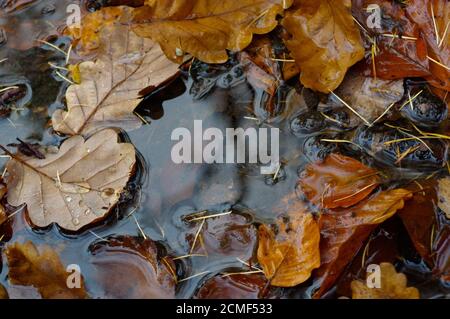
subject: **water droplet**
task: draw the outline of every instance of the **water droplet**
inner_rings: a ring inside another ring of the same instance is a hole
[[[71,197],[67,197],[65,198],[66,202],[70,203],[71,201],[72,203],[72,198]]]
[[[85,210],[84,214],[87,216],[88,215],[91,213],[91,209],[86,209],[88,210]]]
[[[72,223],[76,226],[80,224],[80,222],[78,218],[74,218],[72,221]]]
[[[87,153],[90,153],[92,151],[89,149],[87,149]]]

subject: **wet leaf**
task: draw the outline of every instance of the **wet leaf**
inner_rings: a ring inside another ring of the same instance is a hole
[[[448,220],[449,219],[450,221],[450,177],[446,177],[441,179],[438,181],[438,193],[439,197],[438,206],[445,214]]]
[[[308,88],[327,93],[334,90],[341,84],[348,69],[364,57],[364,50],[359,30],[352,18],[351,11],[351,0],[340,0],[336,1],[326,0],[311,1],[305,0],[298,0],[283,20],[282,24],[293,37],[285,42],[301,71],[300,81]]]
[[[1,225],[7,220],[7,216],[6,211],[2,204],[0,202],[0,225]],[[0,180],[0,201],[4,199],[3,198],[5,195],[7,191],[7,189],[5,185],[3,183],[1,179]]]
[[[96,35],[99,40],[93,44],[97,48],[97,57],[95,62],[90,61],[82,63],[78,66],[82,84],[71,85],[66,92],[67,111],[57,110],[52,117],[52,123],[55,130],[68,135],[86,135],[107,127],[119,127],[126,130],[134,129],[142,126],[142,120],[132,113],[141,101],[140,91],[149,88],[156,88],[178,74],[178,66],[167,59],[157,44],[150,40],[141,38],[132,33],[129,21],[132,9],[121,8],[106,8],[89,16],[83,25],[89,30],[95,27]],[[117,9],[120,15],[114,22],[109,23],[102,20],[101,12]],[[122,23],[123,19],[129,23]]]
[[[396,211],[404,207],[405,200],[409,199],[412,195],[409,191],[402,189],[381,192],[353,207],[337,210],[332,210],[322,213],[319,221],[321,236],[320,248],[321,254],[321,265],[317,272],[317,277],[320,283],[320,288],[315,292],[314,297],[321,297],[324,293],[328,291],[341,274],[344,269],[357,253],[373,230],[380,224],[394,215]]]
[[[194,297],[197,299],[259,299],[264,291],[267,281],[263,274],[240,274],[239,275],[225,276],[216,276],[206,281],[201,287]]]
[[[66,272],[66,268],[62,263],[58,255],[53,249],[48,246],[43,246],[37,247],[29,241],[22,244],[17,242],[6,247],[5,254],[7,258],[9,271],[8,276],[10,283],[14,285],[27,286],[32,286],[36,288],[44,299],[83,299],[88,297],[84,285],[83,279],[81,276],[81,288],[68,289],[67,282],[70,273]]]
[[[167,257],[158,255],[158,248],[153,240],[124,236],[119,237],[107,237],[106,241],[93,244],[88,248],[92,255],[92,263],[95,268],[95,277],[103,291],[104,295],[103,298],[124,299],[159,299],[174,298],[176,281],[174,277],[175,270],[175,266]],[[165,257],[165,262],[161,259]]]
[[[266,277],[270,280],[271,285],[282,287],[293,287],[304,282],[310,278],[312,270],[320,266],[320,257],[319,244],[320,236],[318,224],[314,219],[313,215],[307,212],[305,206],[299,204],[299,200],[293,202],[288,199],[292,206],[288,210],[290,211],[288,223],[281,219],[278,221],[279,230],[276,234],[272,229],[265,225],[259,226],[259,245],[257,255],[258,261],[262,268]]]
[[[348,73],[344,81],[335,92],[338,97],[343,100],[349,105],[369,123],[373,123],[377,120],[381,120],[380,115],[386,115],[386,112],[395,103],[401,101],[405,93],[403,80],[397,80],[389,81],[362,76],[357,72],[353,71]],[[363,120],[350,111],[351,116],[349,126],[354,127],[363,124]],[[332,102],[331,104],[333,108],[345,107],[335,96],[330,95]]]
[[[113,130],[109,129],[97,133],[87,140],[80,136],[71,137],[64,142],[56,154],[45,154],[46,159],[42,160],[19,155],[12,155],[13,159],[8,162],[7,167],[8,203],[13,206],[18,206],[26,202],[29,217],[33,225],[40,227],[45,227],[56,222],[61,228],[71,231],[76,231],[87,225],[103,218],[119,200],[120,195],[131,175],[136,160],[134,147],[130,144],[118,144],[118,134]]]
[[[333,153],[326,158],[323,162],[316,162],[307,166],[301,176],[299,184],[306,197],[315,205],[319,205],[323,208],[328,208],[349,207],[359,202],[365,198],[377,187],[380,182],[377,171],[370,168],[355,159],[338,154]]]
[[[135,15],[134,22],[138,24],[134,29],[138,35],[150,38],[159,43],[167,56],[174,61],[181,62],[184,52],[189,53],[203,62],[212,63],[223,63],[227,61],[228,57],[226,50],[241,51],[251,43],[253,34],[264,34],[273,30],[277,25],[276,17],[292,4],[292,0],[249,0],[233,1],[211,0],[194,0],[190,1],[178,0],[146,0],[145,6],[135,9]]]
[[[9,299],[9,296],[7,291],[4,286],[0,284],[0,300],[3,299]]]
[[[380,263],[381,283],[381,288],[369,288],[366,283],[356,280],[351,283],[352,295],[352,299],[419,299],[420,297],[419,291],[413,287],[407,287],[407,279],[405,275],[401,273],[397,273],[395,267],[389,263]]]

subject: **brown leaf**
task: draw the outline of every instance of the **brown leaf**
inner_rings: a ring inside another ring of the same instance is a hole
[[[144,6],[136,9],[134,21],[137,25],[134,29],[138,35],[150,38],[159,43],[165,53],[171,60],[180,62],[185,51],[204,62],[211,63],[224,63],[229,59],[226,50],[241,51],[251,43],[253,34],[264,34],[273,30],[277,25],[276,17],[292,4],[292,0],[247,0],[233,1],[211,0],[146,0]]]
[[[247,274],[249,275],[239,274],[240,275],[224,276],[217,276],[212,278],[205,282],[195,295],[195,299],[259,299],[265,288],[267,281],[263,274]]]
[[[97,58],[95,62],[84,62],[79,65],[81,84],[70,85],[66,93],[67,111],[58,110],[53,114],[52,123],[55,130],[68,135],[87,135],[106,127],[119,127],[126,130],[134,129],[142,126],[142,120],[132,113],[141,100],[140,91],[150,87],[157,87],[178,74],[178,66],[167,59],[157,44],[153,41],[136,36],[131,30],[130,22],[132,9],[124,7],[106,8],[87,17],[87,21],[82,25],[87,27],[86,35],[92,27],[98,32],[94,34],[99,39],[92,44],[97,50]],[[103,20],[102,14],[111,10],[117,11],[117,20]]]
[[[445,213],[446,217],[450,220],[450,177],[446,177],[441,179],[438,181],[438,197],[439,195],[438,207]]]
[[[405,200],[409,199],[412,195],[409,191],[402,189],[396,189],[382,192],[352,207],[344,209],[329,211],[322,213],[319,221],[321,236],[320,248],[321,252],[321,265],[316,274],[320,280],[320,288],[315,293],[314,297],[320,297],[329,289],[341,274],[343,270],[357,253],[372,231],[381,223],[393,216],[397,210],[403,208]]]
[[[380,263],[381,288],[369,288],[366,283],[356,280],[351,283],[352,295],[352,299],[420,299],[419,291],[413,287],[407,287],[407,279],[405,275],[401,273],[397,273],[394,266],[389,263]]]
[[[299,199],[293,206],[298,209],[288,209],[290,212],[289,216],[290,220],[287,224],[282,220],[279,221],[279,230],[276,235],[268,226],[262,224],[259,228],[259,245],[257,253],[258,261],[262,268],[266,277],[270,280],[271,285],[282,287],[292,287],[302,283],[310,278],[312,270],[320,266],[320,259],[319,242],[320,238],[319,227],[312,214],[308,213],[304,205],[299,205]]]
[[[343,100],[349,105],[366,120],[371,123],[381,119],[380,116],[384,114],[395,103],[402,100],[405,92],[403,80],[396,80],[390,81],[362,76],[360,72],[350,71],[346,76],[343,82],[335,92],[338,97]],[[350,116],[349,127],[355,127],[363,123],[361,118],[350,112]],[[329,95],[332,100],[331,107],[345,107],[334,95]]]
[[[36,288],[44,299],[83,299],[88,297],[85,289],[83,279],[81,282],[81,288],[76,288],[70,289],[67,285],[67,280],[70,273],[67,272],[58,255],[53,249],[47,246],[36,247],[31,241],[24,243],[17,243],[7,246],[5,253],[7,259],[9,270],[8,277],[11,284],[23,286],[32,286]]]
[[[135,150],[132,144],[118,144],[118,134],[113,130],[109,129],[97,133],[87,140],[80,136],[71,137],[64,142],[56,154],[45,154],[46,159],[42,160],[23,156],[10,154],[13,158],[7,164],[8,203],[13,206],[18,206],[26,202],[30,220],[35,226],[44,227],[56,222],[62,228],[71,231],[76,231],[87,225],[103,218],[119,200],[120,194],[128,182],[136,161]]]
[[[331,154],[322,162],[310,164],[306,167],[300,178],[299,184],[304,193],[309,200],[316,205],[320,205],[323,208],[328,208],[349,207],[359,202],[368,196],[378,185],[380,181],[376,171],[364,165],[360,162],[354,159],[338,154]]]
[[[97,278],[99,285],[103,290],[104,294],[103,298],[124,299],[159,299],[174,298],[176,281],[174,276],[175,270],[175,265],[166,257],[164,262],[158,255],[158,250],[156,244],[152,240],[125,236],[118,237],[108,237],[106,242],[96,243],[89,248],[90,251],[93,256],[92,261],[95,268],[95,278]]]
[[[0,300],[3,299],[9,299],[9,295],[7,291],[4,286],[0,284]]]
[[[298,0],[292,9],[286,15],[282,23],[292,37],[286,44],[301,71],[300,81],[308,88],[327,93],[336,89],[343,80],[348,68],[353,65],[364,57],[364,50],[359,30],[352,18],[351,11],[351,0],[340,0],[336,1],[326,0],[311,1],[307,0]]]
[[[1,225],[7,220],[7,216],[5,208],[0,204],[0,225]],[[7,189],[5,185],[3,184],[1,178],[0,181],[0,201],[2,200],[5,195],[7,191]]]

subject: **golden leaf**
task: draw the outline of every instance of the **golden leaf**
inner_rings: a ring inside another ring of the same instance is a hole
[[[335,90],[343,80],[348,68],[353,65],[365,56],[359,29],[353,21],[351,13],[351,0],[319,0],[315,1],[305,0],[297,0],[292,10],[288,12],[283,20],[282,24],[293,37],[285,42],[301,71],[300,79],[303,85],[308,88],[326,93]]]
[[[24,243],[15,243],[7,247],[5,251],[9,270],[8,277],[11,284],[23,286],[32,286],[36,288],[44,299],[83,299],[88,297],[81,276],[81,287],[70,289],[67,285],[67,280],[70,273],[67,272],[58,255],[54,250],[47,246],[36,247],[31,241]]]
[[[352,299],[420,299],[419,291],[413,287],[407,287],[407,279],[405,275],[401,273],[397,273],[394,266],[389,263],[380,263],[380,273],[381,277],[380,280],[381,288],[368,288],[367,283],[356,280],[351,282],[352,295]]]
[[[99,15],[94,12],[94,17],[89,16],[88,22],[96,22],[95,35],[98,39],[94,46],[98,54],[95,62],[89,61],[78,65],[79,72],[77,76],[81,77],[81,84],[70,85],[66,93],[67,111],[58,110],[53,114],[52,123],[55,130],[61,133],[71,135],[87,135],[106,127],[119,127],[126,130],[136,129],[142,125],[142,120],[132,113],[141,100],[140,92],[147,88],[157,87],[178,74],[178,66],[165,57],[158,44],[148,39],[140,38],[131,31],[130,23],[122,23],[120,18],[115,22],[101,24],[103,20],[96,21],[95,17]],[[131,8],[118,7],[125,18],[130,15]],[[85,42],[88,43],[90,27],[89,23],[85,23],[87,29]]]
[[[8,201],[10,205],[17,206],[26,203],[31,222],[38,227],[46,227],[52,223],[56,223],[65,230],[76,231],[89,224],[97,221],[104,217],[118,201],[121,193],[128,182],[136,160],[134,147],[130,144],[118,144],[118,134],[113,130],[107,129],[97,133],[87,140],[80,136],[71,137],[62,144],[57,154],[45,154],[46,159],[39,159],[16,155],[8,162],[7,167],[8,174],[6,180],[8,187]]]
[[[135,9],[135,15],[134,22],[137,24],[134,29],[138,35],[150,38],[159,43],[167,56],[174,61],[181,62],[184,52],[189,53],[205,63],[224,63],[229,59],[226,50],[238,51],[242,50],[250,44],[254,34],[264,34],[273,30],[278,24],[276,17],[292,4],[292,0],[246,0],[234,1],[212,0],[146,0],[144,6]]]
[[[288,287],[292,287],[302,283],[310,278],[312,270],[320,266],[320,253],[319,246],[320,234],[318,225],[311,214],[303,208],[303,211],[298,211],[294,214],[290,213],[290,224],[280,221],[280,229],[277,235],[266,225],[259,226],[259,245],[257,253],[258,260],[263,270],[265,275],[270,281],[272,286]]]

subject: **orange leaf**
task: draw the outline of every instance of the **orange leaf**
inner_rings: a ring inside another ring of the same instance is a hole
[[[353,65],[364,57],[364,50],[358,27],[353,21],[350,9],[352,1],[346,0],[318,0],[314,1],[306,0],[298,0],[293,9],[288,12],[283,20],[282,24],[293,37],[285,42],[301,71],[300,80],[305,87],[326,93],[335,90],[343,80],[348,68]]]
[[[316,205],[321,205],[322,208],[328,208],[349,207],[359,202],[369,195],[378,185],[380,181],[376,171],[364,165],[360,162],[354,159],[338,154],[331,154],[321,163],[319,162],[308,165],[302,175],[299,184],[308,199]]]
[[[404,207],[404,201],[412,197],[411,192],[403,189],[398,189],[382,192],[350,208],[326,212],[321,215],[319,223],[320,224],[321,240],[320,246],[321,254],[321,265],[317,272],[321,285],[319,289],[314,296],[319,297],[323,295],[333,284],[340,275],[344,269],[357,253],[372,231],[380,224],[391,217],[400,209]]]

